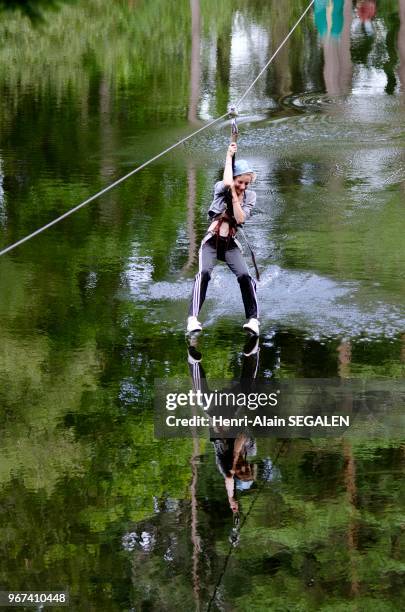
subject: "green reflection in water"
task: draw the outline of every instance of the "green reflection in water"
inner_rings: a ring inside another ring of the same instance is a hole
[[[186,349],[181,332],[197,245],[205,229],[208,194],[220,168],[228,126],[166,158],[87,209],[0,262],[0,403],[3,426],[0,468],[2,584],[9,589],[70,587],[73,610],[190,609],[207,606],[223,567],[232,521],[210,442],[195,448],[192,441],[157,442],[153,437],[151,393],[153,379],[187,375]],[[348,321],[360,314],[356,332],[345,336],[341,318],[330,333],[312,327],[299,308],[306,295],[287,281],[282,308],[297,307],[286,324],[274,319],[277,278],[263,293],[265,330],[261,352],[260,376],[404,377],[404,342],[398,322],[389,339],[380,330],[368,341],[366,307],[381,311],[372,322],[378,328],[403,302],[403,110],[397,90],[400,82],[397,2],[378,6],[378,16],[388,35],[355,33],[344,79],[326,78],[348,58],[324,54],[312,19],[305,21],[245,108],[250,124],[242,128],[241,147],[260,168],[258,190],[261,210],[249,231],[259,251],[262,268],[314,274],[320,282],[310,306],[313,311],[327,289],[322,277],[341,283],[360,283],[359,293],[344,308]],[[41,23],[10,11],[1,14],[0,91],[2,196],[0,202],[1,244],[9,243],[56,216],[190,130],[191,18],[188,2],[91,2],[60,3],[51,11],[41,2]],[[222,583],[222,604],[234,610],[399,609],[403,596],[403,450],[384,440],[354,443],[293,441],[278,462],[279,480],[267,483],[251,512]],[[273,3],[201,2],[201,66],[198,117],[224,113],[237,81],[241,91],[308,2]],[[232,311],[233,288],[219,270],[220,287],[214,285],[205,315],[220,321],[208,324],[203,353],[210,378],[238,377],[242,347],[240,311]],[[260,441],[257,459],[261,486],[264,460],[276,456],[276,442]],[[371,68],[390,83],[389,98],[383,87],[367,99]],[[229,289],[229,311],[214,297]],[[247,513],[255,490],[241,497],[242,510]],[[231,46],[238,39],[246,58]],[[334,300],[317,317],[326,319]],[[260,34],[260,47],[248,46]],[[190,539],[193,524],[199,538]]]

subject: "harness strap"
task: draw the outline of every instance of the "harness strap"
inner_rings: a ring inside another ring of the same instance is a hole
[[[236,222],[234,218],[230,216],[228,211],[226,211],[220,215],[218,219],[218,222],[214,230],[214,233],[216,237],[216,242],[217,258],[221,260],[225,258],[224,251],[229,248],[230,240],[235,237],[236,233]],[[228,225],[228,236],[221,236],[220,229],[225,221]]]
[[[217,258],[221,260],[225,260],[224,251],[229,248],[230,240],[236,236],[238,225],[234,217],[232,194],[230,189],[225,193],[226,211],[219,216],[217,225],[214,231],[216,238],[216,244]],[[232,118],[231,127],[231,142],[237,142],[239,132],[236,118],[238,114],[235,106],[231,106],[229,113]],[[253,250],[248,241],[244,232],[240,226],[239,227],[248,247],[251,257],[257,280],[260,280],[260,275]],[[221,227],[224,221],[228,222],[229,230],[225,245],[220,234]],[[232,158],[232,166],[233,172],[235,165],[235,154]]]

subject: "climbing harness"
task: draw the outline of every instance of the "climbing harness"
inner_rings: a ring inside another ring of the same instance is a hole
[[[229,248],[231,241],[235,236],[237,231],[237,225],[235,220],[233,216],[231,216],[227,210],[217,218],[217,224],[214,230],[212,230],[215,237],[215,241],[217,254],[217,258],[222,261],[225,261],[225,251]],[[228,226],[226,237],[220,233],[224,223]]]
[[[66,218],[83,207],[109,191],[146,167],[169,152],[220,121],[228,116],[228,111],[219,117],[211,121],[162,151],[111,184],[45,225],[28,235],[14,243],[6,247],[0,251],[0,257],[19,246]],[[309,4],[305,10],[263,68],[235,104],[234,106],[236,110],[268,67],[295,30],[315,2],[315,0],[311,0]]]

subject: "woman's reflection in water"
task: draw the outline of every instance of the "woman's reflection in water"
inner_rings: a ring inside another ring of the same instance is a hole
[[[250,489],[257,476],[257,465],[249,463],[248,457],[254,457],[257,453],[256,442],[251,435],[244,433],[239,433],[236,438],[219,438],[211,439],[214,445],[217,466],[224,479],[227,494],[230,508],[234,512],[239,512],[239,506],[235,496],[235,489],[242,491]]]
[[[361,23],[364,30],[368,35],[372,35],[374,33],[374,29],[371,21],[375,18],[376,14],[376,2],[372,0],[357,0],[356,5],[356,9],[357,15]]]
[[[217,468],[223,477],[229,505],[234,514],[239,513],[239,505],[235,493],[249,490],[257,479],[258,471],[258,465],[248,461],[257,455],[257,444],[249,429],[241,426],[236,432],[234,426],[231,430],[222,426],[210,426],[210,439],[214,447]],[[235,394],[242,393],[247,394],[251,392],[257,375],[259,363],[259,337],[253,336],[247,339],[244,347],[240,381],[222,392]],[[190,344],[188,348],[188,362],[195,392],[199,390],[203,393],[210,393],[205,372],[201,363],[202,356],[197,347],[198,335],[190,338]],[[243,408],[222,406],[208,409],[204,415],[211,417],[220,415],[225,418],[241,417]],[[270,459],[263,460],[262,479],[268,481],[274,478],[273,468]]]

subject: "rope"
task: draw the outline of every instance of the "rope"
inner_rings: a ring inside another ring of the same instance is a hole
[[[218,579],[213,593],[207,607],[207,612],[210,612],[213,603],[214,603],[217,592],[220,586],[226,571],[228,564],[230,558],[235,547],[231,544],[226,557],[222,571]],[[264,480],[262,484],[258,489],[249,507],[248,512],[244,515],[242,523],[240,525],[239,531],[243,528],[260,494],[263,490],[266,484],[267,484],[267,480]],[[282,451],[285,446],[290,440],[283,440],[280,445],[270,471],[274,469]]]
[[[167,153],[190,139],[197,134],[210,127],[224,118],[229,114],[227,112],[220,117],[217,118],[193,132],[176,143],[170,146],[160,153],[145,162],[111,184],[79,204],[75,207],[69,210],[60,216],[22,239],[0,251],[0,257],[20,245],[24,243],[59,222],[102,195],[106,193],[127,179],[155,161]]]
[[[198,129],[148,160],[128,173],[111,184],[45,225],[23,238],[0,251],[0,257],[21,245],[69,216],[86,205],[98,198],[146,167],[164,155],[221,120],[228,116],[227,112]],[[234,106],[237,108],[259,79],[279,52],[316,0],[311,0],[309,5],[263,68]]]
[[[270,64],[290,37],[305,16],[312,6],[316,0],[311,0],[310,4],[307,7],[295,24],[276,50],[263,68],[251,84],[244,93],[235,104],[236,109],[240,104],[245,98],[262,75],[267,69]]]

